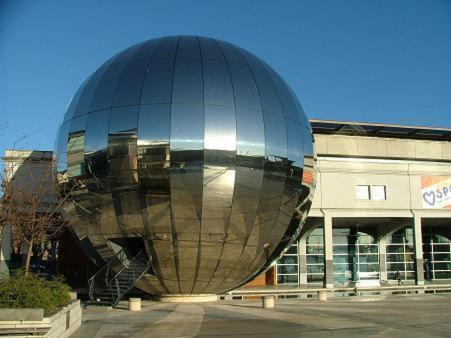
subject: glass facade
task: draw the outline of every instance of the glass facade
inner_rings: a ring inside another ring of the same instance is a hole
[[[277,284],[299,284],[299,268],[298,245],[294,243],[284,254],[277,262]]]
[[[428,226],[423,228],[423,256],[424,262],[423,266],[424,270],[424,277],[426,281],[436,281],[438,282],[451,279],[451,241],[449,238],[449,231],[446,227],[434,226]]]
[[[317,228],[312,231],[306,240],[306,270],[307,275],[306,277],[307,283],[318,284],[322,284],[324,277],[324,253],[323,232],[323,228]]]
[[[404,226],[393,232],[384,229],[383,225],[378,228],[347,226],[332,227],[333,268],[334,284],[338,286],[345,286],[359,283],[377,285],[378,281],[397,285],[397,273],[399,273],[401,284],[413,284],[416,278],[415,255],[415,243],[412,225]],[[322,227],[317,227],[305,234],[302,240],[292,246],[277,262],[277,284],[301,285],[305,283],[318,286],[323,285],[325,275],[324,264],[324,240]],[[449,225],[423,225],[422,229],[424,278],[426,282],[448,282],[451,278],[451,241],[448,237]],[[379,233],[379,239],[366,232]],[[380,259],[384,260],[381,264]]]
[[[379,280],[379,254],[377,241],[372,236],[361,231],[358,227],[353,226],[348,228],[333,228],[333,258],[334,282],[344,284],[351,282],[358,282],[366,280]]]
[[[285,82],[264,62],[242,49],[222,41],[194,36],[173,36],[145,41],[115,55],[91,75],[80,87],[69,106],[59,130],[56,145],[58,175],[61,185],[74,191],[73,200],[65,207],[78,236],[91,243],[105,260],[115,255],[114,246],[120,245],[131,256],[139,250],[147,250],[156,278],[143,279],[137,286],[149,292],[183,294],[221,293],[240,285],[269,267],[295,239],[313,199],[315,162],[311,128],[297,99]],[[287,276],[293,265],[287,264]]]
[[[388,238],[386,246],[386,256],[387,277],[388,281],[392,281],[396,280],[396,273],[399,272],[401,280],[415,280],[414,257],[414,242],[413,231],[411,227],[405,227],[395,232],[390,236]]]

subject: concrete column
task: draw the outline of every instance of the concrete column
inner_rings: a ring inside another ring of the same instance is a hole
[[[0,235],[1,239],[0,252],[0,273],[10,274],[9,273],[9,265],[11,258],[11,240],[12,242],[11,228],[9,225],[5,225],[7,226],[4,226],[1,234]]]
[[[416,285],[424,285],[424,279],[423,256],[423,249],[422,234],[421,219],[420,215],[414,213],[414,222],[413,231],[414,239],[415,247],[414,245],[415,265],[415,279]]]
[[[380,273],[379,278],[380,276],[380,282],[387,282],[388,280],[387,270],[386,261],[386,238],[384,235],[384,237],[380,239],[378,244],[379,252],[379,259]]]
[[[324,214],[323,236],[324,254],[324,264],[325,276],[324,280],[323,287],[328,288],[333,288],[334,284],[333,267],[333,247],[332,224],[332,218],[329,213],[323,212]]]
[[[307,269],[306,248],[306,238],[301,238],[298,243],[298,253],[299,265],[298,263],[299,269],[299,275],[300,281],[299,279],[299,284],[303,285],[307,284]]]

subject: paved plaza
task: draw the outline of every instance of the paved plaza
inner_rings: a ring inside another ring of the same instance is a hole
[[[256,300],[242,301],[223,301],[212,303],[182,304],[153,302],[143,302],[142,312],[128,312],[126,302],[121,302],[118,308],[111,310],[104,308],[88,308],[83,311],[82,327],[71,337],[289,337],[451,337],[451,294],[432,295],[397,295],[386,297],[351,297],[335,298],[322,302],[310,299],[277,300],[275,309],[265,309],[261,307],[261,302]]]

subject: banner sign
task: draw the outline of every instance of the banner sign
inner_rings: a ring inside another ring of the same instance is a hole
[[[423,208],[433,208],[437,209],[444,208],[451,209],[451,176],[421,176],[421,182],[423,206]]]

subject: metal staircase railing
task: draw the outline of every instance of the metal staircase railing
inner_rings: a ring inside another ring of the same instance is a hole
[[[90,300],[93,305],[105,305],[115,307],[121,298],[133,287],[134,283],[148,271],[150,267],[150,262],[145,251],[141,251],[127,263],[123,269],[116,273],[111,268],[112,261],[109,262],[103,267],[93,276],[88,280],[89,290],[89,294]],[[118,255],[120,262],[125,262],[126,258],[122,250]]]

